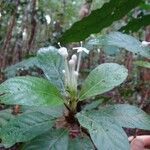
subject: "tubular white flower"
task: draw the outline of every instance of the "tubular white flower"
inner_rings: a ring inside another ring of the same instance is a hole
[[[72,55],[71,59],[75,61],[76,63],[77,59],[77,57],[74,53],[74,55]]]
[[[77,50],[77,53],[79,53],[77,65],[77,72],[79,72],[80,65],[81,61],[82,52],[84,52],[88,54],[89,54],[89,50],[84,47],[82,47],[82,40],[81,43],[80,41],[81,45],[80,47],[74,47],[73,50]]]
[[[70,83],[69,83],[71,87],[71,88],[76,89],[76,79],[74,75],[75,67],[75,62],[72,58],[70,61],[69,59],[69,71],[70,79]]]
[[[67,59],[65,59],[65,77],[66,85],[68,86],[70,82],[70,73],[68,65]]]
[[[89,54],[89,50],[83,47],[74,47],[73,50],[77,50],[77,53],[85,51],[84,52],[88,54]]]
[[[60,55],[61,55],[65,58],[69,57],[68,56],[68,53],[67,48],[63,47],[60,47],[58,51]]]
[[[146,47],[150,45],[150,42],[144,41],[142,41],[141,45],[144,47]]]
[[[69,59],[69,65],[70,67],[74,67],[75,66],[75,62],[72,58],[70,61]]]

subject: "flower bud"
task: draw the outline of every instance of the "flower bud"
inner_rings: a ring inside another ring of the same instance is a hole
[[[69,59],[69,64],[71,67],[75,66],[75,62],[72,58],[70,61]]]
[[[74,55],[72,55],[71,59],[75,61],[76,63],[77,59],[77,57],[74,53]]]
[[[66,58],[68,57],[68,55],[67,48],[63,47],[61,47],[61,49],[60,47],[58,51],[59,53],[59,54]]]
[[[97,51],[99,53],[102,51],[98,48]]]

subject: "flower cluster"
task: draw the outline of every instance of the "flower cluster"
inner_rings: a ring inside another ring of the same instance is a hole
[[[72,55],[70,60],[68,60],[68,52],[67,48],[63,47],[60,46],[59,51],[58,49],[59,54],[63,56],[64,59],[65,69],[63,70],[62,71],[64,75],[65,81],[65,86],[69,88],[70,89],[77,91],[77,82],[79,74],[80,64],[81,62],[82,52],[84,52],[88,54],[89,52],[86,48],[82,47],[82,43],[81,42],[81,47],[77,47],[73,48],[73,50],[77,50],[78,55],[72,54],[74,55]]]

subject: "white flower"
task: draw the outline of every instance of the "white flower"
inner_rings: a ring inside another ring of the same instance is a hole
[[[72,59],[70,60],[69,61],[69,65],[72,67],[76,66],[75,65],[75,61]]]
[[[45,15],[45,18],[47,22],[47,24],[50,24],[51,20],[51,17],[49,15]]]
[[[97,51],[99,53],[102,51],[98,48]]]
[[[71,59],[75,61],[76,63],[77,59],[77,57],[74,53],[74,55],[72,55]]]
[[[77,53],[85,51],[84,52],[88,54],[89,54],[89,50],[83,47],[74,47],[73,50],[77,50]]]
[[[60,55],[61,55],[65,58],[69,57],[68,56],[68,53],[67,48],[63,47],[60,47],[58,51]]]
[[[141,45],[144,47],[146,47],[150,45],[150,42],[144,41],[142,41]]]

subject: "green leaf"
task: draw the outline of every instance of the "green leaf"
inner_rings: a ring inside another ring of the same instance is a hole
[[[86,111],[94,109],[98,107],[98,106],[104,102],[104,99],[98,99],[100,100],[95,100],[88,104],[87,103],[83,109],[83,110],[87,110]]]
[[[118,47],[114,46],[110,46],[108,45],[109,46],[105,46],[104,45],[103,50],[106,55],[114,55],[120,52]]]
[[[62,115],[64,111],[64,105],[62,104],[63,105],[51,106],[46,106],[48,107],[44,106],[37,107],[31,106],[33,107],[27,106],[21,106],[20,109],[21,112],[34,112],[34,111],[43,113],[44,114],[48,114],[54,117],[54,118],[58,118],[58,117],[62,116]]]
[[[62,129],[55,129],[48,132],[46,133],[41,136],[40,136],[25,144],[21,150],[35,150],[39,149],[46,150],[78,150],[76,149],[83,150],[94,150],[94,147],[90,139],[89,138],[84,136],[84,137],[79,136],[75,138],[71,139],[68,138],[68,134],[66,130]]]
[[[134,61],[133,63],[138,66],[148,68],[150,68],[150,62],[146,61]]]
[[[150,116],[145,113],[137,107],[126,104],[116,104],[118,105],[114,105],[108,106],[97,111],[86,111],[88,112],[83,111],[79,113],[76,115],[79,121],[82,126],[88,129],[92,139],[98,149],[102,149],[109,150],[111,146],[111,150],[128,150],[128,142],[127,137],[124,132],[123,133],[122,127],[131,128],[138,128],[148,130],[150,130]]]
[[[89,138],[84,136],[85,137],[79,136],[78,137],[71,139],[69,139],[69,143],[68,150],[94,150],[94,147],[90,139]]]
[[[121,127],[122,126],[117,125],[113,119],[109,117],[102,113],[94,111],[89,111],[87,112],[81,112],[76,115],[80,123],[83,127],[87,128],[94,143],[98,150],[129,150],[129,146],[128,139],[125,133]]]
[[[106,45],[112,46],[116,46],[120,48],[123,48],[131,52],[136,54],[140,54],[141,56],[148,57],[149,59],[150,55],[150,49],[145,47],[142,47],[141,42],[139,41],[135,38],[129,35],[118,32],[112,32],[107,35],[101,36],[95,39],[90,40],[88,43],[88,44],[93,45],[101,45],[108,46]]]
[[[118,124],[123,127],[130,128],[138,128],[148,130],[150,130],[150,116],[145,113],[145,112],[138,108],[134,106],[126,104],[119,104],[115,105],[109,106],[100,110],[99,113],[103,114],[103,116],[109,117],[115,120],[117,124]]]
[[[2,103],[9,104],[30,105],[28,106],[38,106],[45,105],[43,106],[52,105],[57,105],[63,103],[63,101],[59,92],[53,85],[44,79],[35,77],[26,76],[24,77],[19,77],[11,78],[7,80],[0,85],[0,100]]]
[[[13,118],[14,116],[10,113],[12,113],[11,109],[4,109],[6,110],[1,110],[0,113],[0,131],[1,129],[1,128],[9,122],[9,120]]]
[[[68,144],[68,135],[66,130],[64,129],[58,129],[56,130],[55,129],[51,130],[52,131],[46,133],[41,136],[36,138],[24,145],[24,147],[20,150],[67,150]]]
[[[42,48],[37,52],[37,56],[40,67],[43,71],[47,79],[61,91],[64,91],[63,76],[62,70],[64,69],[64,64],[63,57],[59,54],[57,49],[54,47],[50,46],[48,47]]]
[[[8,67],[4,70],[5,76],[8,78],[15,77],[18,70],[23,68],[24,69],[26,70],[32,67],[33,67],[37,66],[38,68],[38,62],[36,57],[31,57],[31,58],[24,60],[14,65],[12,65]]]
[[[150,23],[150,15],[145,15],[139,18],[136,18],[129,21],[127,25],[123,26],[119,31],[122,31],[127,33],[136,32],[140,29],[149,25]]]
[[[95,68],[88,76],[83,85],[81,89],[81,92],[79,98],[81,100],[91,97],[96,95],[101,94],[110,90],[119,85],[126,79],[127,75],[128,75],[127,70],[124,66],[118,64],[112,63],[104,63]]]
[[[45,132],[49,130],[54,124],[54,118],[49,115],[44,114],[39,112],[28,112],[30,113],[26,113],[19,115],[16,117],[12,119],[4,126],[3,127],[0,134],[0,139],[1,137],[3,144],[6,146],[4,147],[9,147],[18,142],[23,142],[28,141]]]
[[[113,22],[118,20],[122,18],[129,12],[134,8],[138,6],[142,1],[143,0],[134,1],[136,0],[110,0],[110,2],[109,3],[105,3],[102,8],[92,11],[90,15],[75,23],[73,25],[70,29],[66,31],[60,39],[60,41],[64,43],[80,41],[85,39],[86,38],[92,33],[97,33],[101,31],[103,29],[111,25]]]

